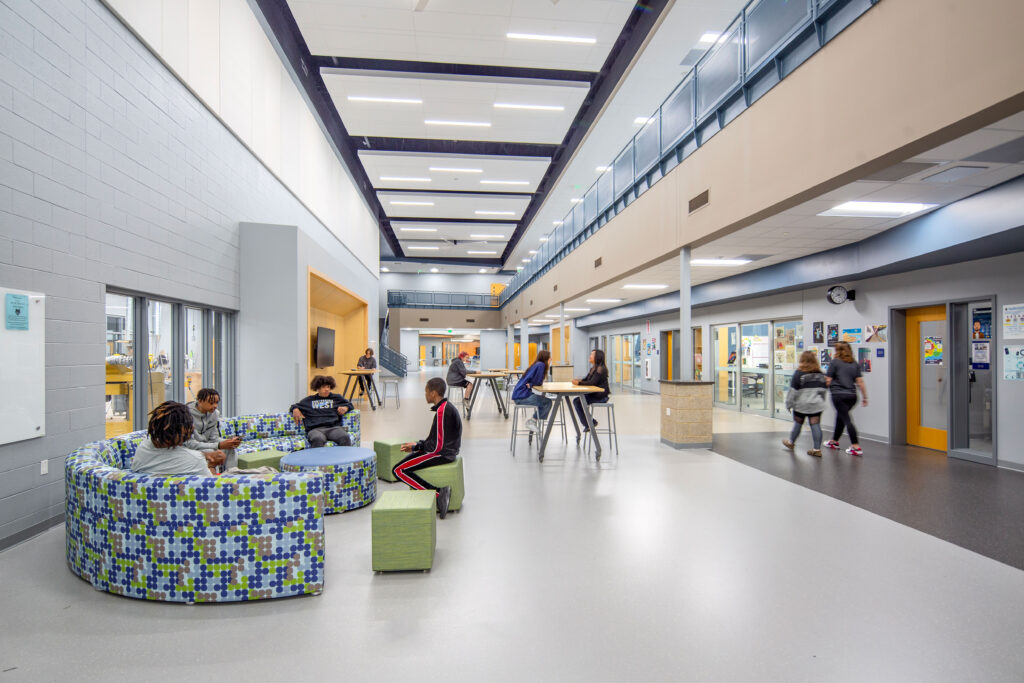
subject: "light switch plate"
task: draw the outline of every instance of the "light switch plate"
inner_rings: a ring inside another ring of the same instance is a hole
[[[44,475],[48,474],[48,460],[43,459],[40,463],[40,475]]]
[[[666,408],[666,416],[670,416],[671,414],[671,410],[670,408]]]

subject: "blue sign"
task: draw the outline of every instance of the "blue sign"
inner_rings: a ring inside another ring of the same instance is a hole
[[[5,318],[7,330],[29,330],[29,313],[28,309],[29,303],[28,296],[8,293],[5,296],[5,308],[6,314]]]
[[[885,351],[884,347],[880,347],[876,349],[876,356],[879,358],[884,358],[885,356]]]

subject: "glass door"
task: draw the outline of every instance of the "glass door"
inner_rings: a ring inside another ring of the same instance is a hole
[[[702,381],[703,373],[703,336],[701,327],[693,327],[692,331],[694,362],[694,374],[693,381]]]
[[[147,304],[148,313],[147,368],[144,378],[144,395],[147,415],[156,407],[166,401],[175,399],[172,359],[178,356],[179,352],[174,333],[175,306],[168,302],[149,300]]]
[[[770,322],[759,322],[741,325],[740,354],[741,375],[740,380],[740,403],[742,411],[767,416],[771,415],[772,340],[770,334]]]
[[[632,388],[637,391],[641,391],[641,383],[643,379],[642,359],[641,358],[642,347],[639,333],[635,333],[631,337],[632,365],[631,373],[632,381]]]
[[[995,452],[993,439],[995,394],[994,365],[999,359],[994,353],[993,322],[993,304],[991,300],[958,303],[951,306],[949,361],[949,378],[952,421],[950,428],[950,456],[995,465]]]
[[[714,376],[714,404],[724,406],[735,406],[737,403],[738,329],[736,325],[720,325],[711,327],[711,351],[715,369]]]
[[[803,330],[803,321],[784,321],[774,323],[773,348],[773,361],[774,377],[773,382],[774,416],[788,421],[791,417],[785,406],[785,397],[791,382],[793,374],[797,368],[800,355],[804,349]]]
[[[105,417],[106,439],[133,431],[135,408],[134,404],[135,392],[134,378],[135,358],[134,339],[135,323],[134,319],[135,301],[133,297],[108,293],[105,298],[106,331],[105,396]]]
[[[184,399],[186,403],[196,400],[196,394],[204,386],[203,363],[204,318],[202,310],[197,308],[185,307],[185,347],[184,370]]]

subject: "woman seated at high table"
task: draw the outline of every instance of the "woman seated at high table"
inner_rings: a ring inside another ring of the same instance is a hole
[[[468,401],[471,395],[473,383],[467,379],[468,370],[463,360],[469,356],[468,352],[462,351],[452,361],[449,366],[446,381],[449,387],[459,387],[463,389],[464,395],[464,400]]]
[[[530,431],[539,431],[539,421],[546,420],[552,406],[552,401],[544,395],[533,393],[533,388],[542,385],[548,375],[551,353],[547,350],[542,350],[537,353],[535,361],[526,371],[517,383],[512,394],[512,400],[518,405],[532,405],[537,407],[533,417],[527,420],[527,426]]]
[[[585,400],[589,404],[607,402],[610,396],[609,375],[605,362],[605,354],[603,350],[596,349],[591,351],[590,358],[590,371],[584,378],[571,380],[574,385],[593,386],[601,388],[603,392],[592,392],[573,399],[573,404],[583,426],[584,431],[588,430],[582,401]],[[593,425],[597,427],[597,421],[593,419]]]
[[[367,348],[362,356],[360,356],[357,362],[357,368],[362,369],[370,369],[375,370],[377,367],[377,363],[374,357],[374,352],[372,348]],[[362,378],[366,382],[367,392],[374,390],[373,375],[368,375]],[[359,394],[363,395],[363,384],[359,381]]]

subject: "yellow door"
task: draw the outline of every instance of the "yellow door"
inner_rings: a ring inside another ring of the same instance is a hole
[[[907,440],[908,444],[941,451],[947,451],[948,391],[946,353],[946,311],[943,305],[908,310],[906,316],[906,394]]]

